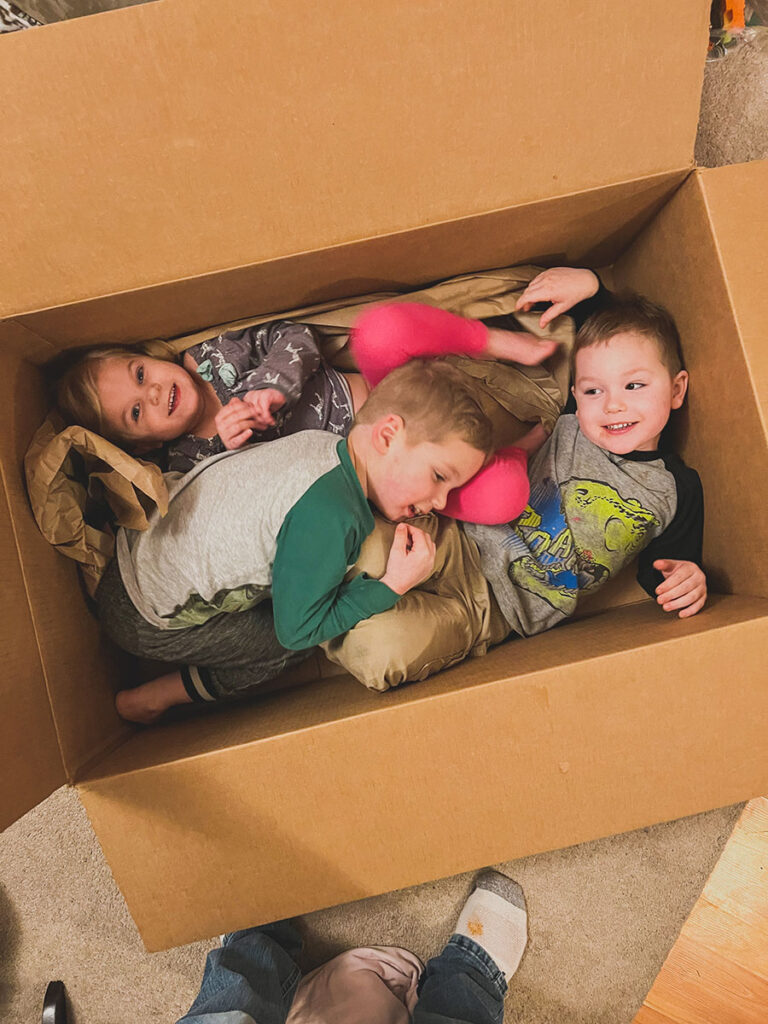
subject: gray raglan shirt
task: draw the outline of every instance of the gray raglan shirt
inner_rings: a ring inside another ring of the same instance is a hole
[[[136,609],[148,622],[161,629],[181,629],[198,625],[222,612],[241,613],[271,594],[277,637],[286,648],[305,649],[347,631],[363,619],[394,606],[400,596],[384,584],[363,574],[346,583],[343,577],[357,559],[363,540],[374,529],[373,515],[350,460],[346,442],[326,431],[303,431],[274,441],[209,458],[171,484],[169,507],[165,518],[154,512],[145,531],[119,530],[117,540],[118,565],[125,588]]]
[[[515,632],[526,637],[550,628],[573,613],[582,594],[592,593],[639,554],[638,579],[650,595],[663,577],[651,565],[658,557],[702,562],[703,498],[699,476],[675,455],[656,451],[615,455],[596,446],[581,433],[575,414],[560,418],[552,435],[532,460],[529,469],[531,492],[528,506],[514,522],[498,526],[465,525],[466,532],[478,545],[483,573],[489,581],[506,620]]]

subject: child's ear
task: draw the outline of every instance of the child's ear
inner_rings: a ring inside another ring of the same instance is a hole
[[[386,454],[392,444],[404,429],[404,422],[401,416],[392,413],[382,417],[373,424],[372,431],[372,442],[375,449],[379,454]]]
[[[673,386],[671,408],[676,409],[680,408],[684,401],[687,390],[689,379],[688,371],[682,370],[677,373],[673,379]]]

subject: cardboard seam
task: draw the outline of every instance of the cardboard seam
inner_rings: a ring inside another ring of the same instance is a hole
[[[701,169],[697,167],[695,176],[698,191],[704,205],[710,237],[714,244],[722,279],[725,285],[730,311],[737,330],[741,350],[744,360],[758,416],[764,432],[764,436],[768,438],[768,425],[746,346],[744,342],[744,335],[741,323],[733,296],[730,281],[725,266],[721,246],[715,229],[713,216],[707,194]]]
[[[679,174],[685,174],[673,191],[672,195],[682,186],[696,167],[692,162],[684,166],[593,186],[587,189],[577,189],[544,198],[492,208],[457,217],[449,217],[423,224],[417,224],[387,232],[367,235],[315,248],[290,251],[261,260],[235,265],[226,265],[198,274],[191,274],[95,295],[91,295],[56,303],[52,305],[7,313],[3,318],[9,320],[62,310],[70,307],[150,290],[168,285],[198,282],[222,273],[248,270],[276,263],[290,258],[328,253],[350,246],[385,238],[396,238],[424,228],[433,228],[454,224],[462,224],[481,217],[495,216],[504,212],[602,191],[639,182],[652,182]],[[277,314],[283,311],[269,311]]]
[[[44,346],[51,350],[52,354],[57,354],[59,350],[55,342],[23,323],[15,316],[11,316],[3,319],[0,323],[5,323],[13,325],[23,332],[32,336]]]
[[[124,734],[106,740],[98,749],[98,750],[81,763],[76,770],[72,772],[70,777],[68,772],[68,785],[75,788],[79,788],[81,778],[91,771],[95,772],[100,761],[111,754],[125,744],[131,737]]]
[[[95,774],[88,778],[80,774],[73,784],[86,791],[104,781],[115,778],[140,776],[173,765],[178,765],[220,754],[225,750],[248,746],[255,743],[266,745],[283,741],[288,737],[299,736],[357,720],[379,715],[396,713],[400,708],[410,708],[435,699],[435,694],[426,694],[396,708],[383,705],[330,720],[283,731],[260,739],[248,740],[192,754],[186,754],[173,760],[119,771],[107,774]],[[544,690],[549,703],[549,684],[536,684],[535,677],[563,666],[552,666],[544,669],[535,669],[514,677],[508,676],[475,683],[456,691],[437,695],[439,699],[449,701],[463,695],[470,689],[474,691],[488,690],[518,682],[540,687]],[[765,605],[764,614],[756,614],[740,621],[708,627],[707,635],[722,631],[749,628],[756,622],[768,618],[768,598],[759,598]],[[673,645],[690,643],[699,633],[668,639],[638,643],[631,648],[632,653],[654,647],[663,648]],[[581,664],[592,661],[613,659],[624,656],[630,651],[626,648],[592,656],[587,655],[568,661],[569,665]]]
[[[34,609],[27,577],[27,572],[20,545],[15,513],[11,502],[7,501],[8,489],[4,467],[0,463],[0,479],[7,502],[16,553],[24,589],[26,601],[34,634],[37,651],[53,726],[59,751],[59,758],[67,782],[71,784],[72,776],[65,760],[61,732],[53,708],[50,682],[40,639],[40,632]]]

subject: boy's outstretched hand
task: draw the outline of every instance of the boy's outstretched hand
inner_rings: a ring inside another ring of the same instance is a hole
[[[396,528],[384,576],[380,580],[396,593],[401,595],[428,579],[434,568],[436,549],[432,538],[421,529],[406,523],[399,523]]]
[[[706,577],[702,569],[693,562],[673,559],[659,559],[653,562],[653,567],[663,574],[665,580],[656,589],[657,601],[665,612],[678,610],[679,617],[690,617],[697,613],[705,603],[707,595]]]
[[[548,302],[552,304],[542,315],[539,322],[541,328],[545,327],[558,316],[566,312],[578,303],[593,296],[598,292],[600,283],[596,275],[591,270],[564,267],[545,270],[532,280],[518,300],[515,307],[516,311],[529,311],[534,304]]]

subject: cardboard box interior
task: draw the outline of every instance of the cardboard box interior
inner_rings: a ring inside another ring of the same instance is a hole
[[[768,624],[768,577],[748,546],[733,543],[733,508],[739,508],[739,533],[765,548],[766,532],[758,487],[768,468],[758,387],[759,319],[741,316],[732,299],[710,207],[730,186],[722,177],[699,172],[586,192],[451,225],[440,225],[389,238],[325,252],[314,294],[335,288],[343,266],[365,267],[364,282],[385,281],[401,244],[400,268],[414,283],[526,257],[584,262],[594,253],[608,259],[616,283],[639,288],[668,305],[679,321],[692,382],[687,410],[677,425],[681,454],[701,472],[707,496],[706,564],[718,595],[696,619],[685,623],[663,616],[630,580],[612,589],[586,619],[532,640],[509,645],[421,684],[380,696],[338,675],[193,720],[135,732],[117,720],[112,707],[114,664],[84,606],[71,566],[47,547],[30,518],[17,472],[4,476],[32,615],[19,606],[20,628],[36,634],[22,701],[44,703],[40,660],[67,777],[76,781],[108,858],[148,947],[158,948],[230,927],[290,914],[696,811],[753,795],[768,781],[758,752],[767,708],[756,687],[762,676],[757,652]],[[4,403],[4,461],[16,465],[43,410],[39,367],[17,358],[9,382],[17,401]],[[301,255],[295,282],[281,260],[282,293],[307,301]],[[141,296],[125,296],[112,333],[132,332],[131,303],[140,315]],[[227,274],[218,276],[216,315],[240,315],[240,300],[223,308]],[[722,442],[738,422],[746,442],[735,461]],[[732,232],[733,261],[760,259],[761,235],[745,253]],[[743,682],[739,701],[725,688],[738,658]],[[57,780],[50,731],[42,780]],[[14,688],[7,721],[22,721],[25,706]],[[768,165],[749,177],[755,199],[768,182]],[[187,866],[183,882],[168,884],[182,846]],[[62,334],[76,333],[76,306],[64,309]],[[166,326],[177,318],[175,286],[169,286]],[[505,824],[494,820],[497,793],[505,788]],[[249,270],[255,292],[272,266]],[[191,905],[188,896],[199,885],[207,896]],[[222,866],[221,878],[209,879],[211,860]],[[732,760],[741,744],[757,753]],[[241,871],[250,878],[247,892],[235,881]],[[712,752],[714,721],[719,729],[719,750]],[[398,856],[390,857],[391,836],[397,835]],[[523,228],[531,222],[544,227],[543,235]],[[520,252],[520,236],[537,249]],[[84,304],[81,337],[91,310]]]
[[[768,319],[768,164],[690,173],[709,5],[696,1],[601,8],[599,32],[584,4],[566,2],[557,19],[498,0],[467,16],[463,3],[428,5],[336,3],[332,20],[295,0],[286,59],[286,13],[217,0],[215,18],[238,27],[210,42],[211,0],[171,0],[17,34],[5,43],[0,81],[9,102],[1,180],[14,202],[0,207],[3,284],[0,335],[5,370],[0,386],[0,553],[4,716],[0,722],[3,773],[0,816],[7,823],[66,780],[75,782],[147,947],[158,948],[753,797],[768,787],[764,750],[768,711],[763,654],[768,626],[765,501],[768,368],[761,332]],[[114,711],[115,661],[88,612],[72,565],[48,547],[29,514],[21,473],[22,456],[46,409],[41,364],[67,346],[177,334],[224,321],[523,261],[607,265],[614,279],[669,305],[680,326],[693,385],[678,428],[681,453],[702,475],[707,503],[705,551],[714,597],[689,623],[663,616],[629,579],[611,589],[584,619],[382,697],[336,674],[251,704],[140,732],[119,721]]]

